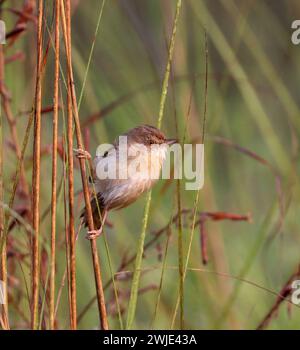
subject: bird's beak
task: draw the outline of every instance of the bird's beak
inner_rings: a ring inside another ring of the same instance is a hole
[[[178,143],[178,140],[176,139],[167,139],[166,142],[166,144],[171,145],[176,144],[174,143]]]

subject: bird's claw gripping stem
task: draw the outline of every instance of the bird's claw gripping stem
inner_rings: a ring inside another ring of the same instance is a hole
[[[89,152],[85,150],[81,149],[74,149],[75,156],[80,159],[89,159],[87,160],[91,159],[91,156]]]
[[[92,230],[87,232],[86,239],[91,240],[95,239],[100,236],[101,236],[102,232],[103,232],[102,227],[100,229],[96,230]]]

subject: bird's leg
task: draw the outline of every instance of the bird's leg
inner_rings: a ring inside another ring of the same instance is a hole
[[[97,230],[92,230],[87,232],[86,239],[87,239],[91,240],[96,238],[100,236],[102,236],[101,235],[103,231],[104,224],[107,216],[107,210],[104,210],[101,219],[101,225],[99,229]]]
[[[89,152],[85,150],[81,149],[73,149],[74,152],[76,157],[80,159],[86,159],[90,160],[91,158],[91,156]]]

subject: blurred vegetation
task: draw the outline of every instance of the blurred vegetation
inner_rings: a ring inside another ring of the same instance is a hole
[[[298,86],[300,47],[291,44],[291,24],[300,9],[299,1],[243,0],[184,0],[178,25],[170,83],[162,127],[167,136],[183,138],[186,127],[186,144],[202,136],[205,99],[205,31],[208,44],[208,82],[205,148],[205,186],[200,192],[198,210],[202,212],[225,212],[243,215],[251,212],[253,222],[209,221],[206,225],[209,263],[204,267],[201,258],[199,227],[195,229],[188,267],[200,270],[187,271],[184,287],[184,311],[185,329],[255,329],[275,302],[276,296],[299,264],[300,226],[299,222],[300,198],[299,166],[300,100]],[[80,115],[87,148],[93,156],[99,143],[111,143],[118,135],[135,126],[144,123],[156,125],[158,115],[162,83],[168,55],[167,46],[170,39],[176,4],[176,0],[108,0],[104,7],[98,34],[94,37],[102,2],[94,0],[84,1],[72,1],[72,42],[75,85],[78,98],[82,88],[93,39],[95,44],[80,107]],[[142,329],[151,327],[157,299],[160,294],[154,328],[170,328],[178,295],[179,278],[178,271],[177,226],[172,224],[171,235],[163,234],[155,244],[145,251],[134,328]],[[29,21],[26,30],[13,45],[5,47],[5,56],[9,57],[20,51],[24,53],[24,58],[5,65],[5,84],[10,93],[12,107],[21,146],[33,101],[36,63],[35,25]],[[15,225],[9,233],[11,255],[8,259],[9,271],[9,295],[16,305],[9,308],[12,328],[27,328],[26,318],[30,318],[25,282],[30,285],[30,257],[28,253],[28,237],[22,225]],[[129,207],[108,216],[114,227],[106,227],[106,238],[112,262],[112,271],[116,272],[125,257],[135,253],[142,224],[145,195]],[[42,241],[48,245],[50,229],[52,113],[42,115],[41,222]],[[165,226],[177,212],[176,183],[161,180],[153,189],[146,243],[153,237],[152,233]],[[89,245],[82,228],[77,241],[77,298],[79,314],[96,294]],[[16,154],[10,142],[11,135],[2,110],[4,146],[4,201],[8,203],[16,162]],[[57,264],[57,293],[60,286],[66,263],[64,244],[64,188],[59,190],[57,228],[58,241]],[[300,315],[299,308],[284,301],[267,328],[274,329],[299,329]],[[53,51],[51,45],[43,83],[43,107],[53,105]],[[124,322],[131,288],[131,278],[116,280]],[[68,294],[64,286],[57,316],[57,328],[69,328]],[[14,27],[17,16],[4,8],[22,9],[23,1],[4,1],[2,15],[8,32]],[[94,302],[77,324],[80,329],[98,328],[97,306]],[[225,138],[263,158],[272,166],[273,172],[254,158],[216,141],[215,136]],[[75,163],[75,200],[77,229],[83,201],[79,167]],[[111,328],[120,328],[111,286],[105,290]],[[102,265],[104,285],[111,277],[103,238],[97,241]],[[196,193],[181,187],[181,208],[193,209]],[[191,218],[183,216],[184,260],[187,253],[191,235]],[[26,177],[30,185],[32,168],[32,131],[25,157]],[[17,211],[25,205],[22,194],[18,193],[13,207]],[[47,3],[47,24],[51,28],[53,16],[52,4]],[[59,132],[62,137],[65,106],[61,106]],[[274,171],[281,180],[282,199],[278,200],[278,180],[276,185]],[[59,182],[63,179],[63,161],[59,158]],[[64,84],[61,79],[62,94],[66,95]],[[173,328],[179,328],[178,316]],[[234,278],[240,277],[257,285]],[[125,270],[134,270],[131,263]],[[88,123],[90,116],[99,115]],[[166,243],[168,253],[164,262]],[[163,279],[159,288],[162,269]],[[175,118],[178,124],[177,136]],[[188,117],[190,98],[191,109]]]

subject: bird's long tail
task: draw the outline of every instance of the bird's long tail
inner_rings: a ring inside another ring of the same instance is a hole
[[[96,198],[95,196],[91,201],[91,205],[92,213],[94,224],[94,229],[96,230],[100,229],[102,221],[101,218],[103,217],[104,209],[103,199],[102,198],[101,193],[98,193]],[[86,228],[88,226],[88,222],[87,213],[86,207],[85,207],[82,212],[81,216],[83,220],[83,224]]]

